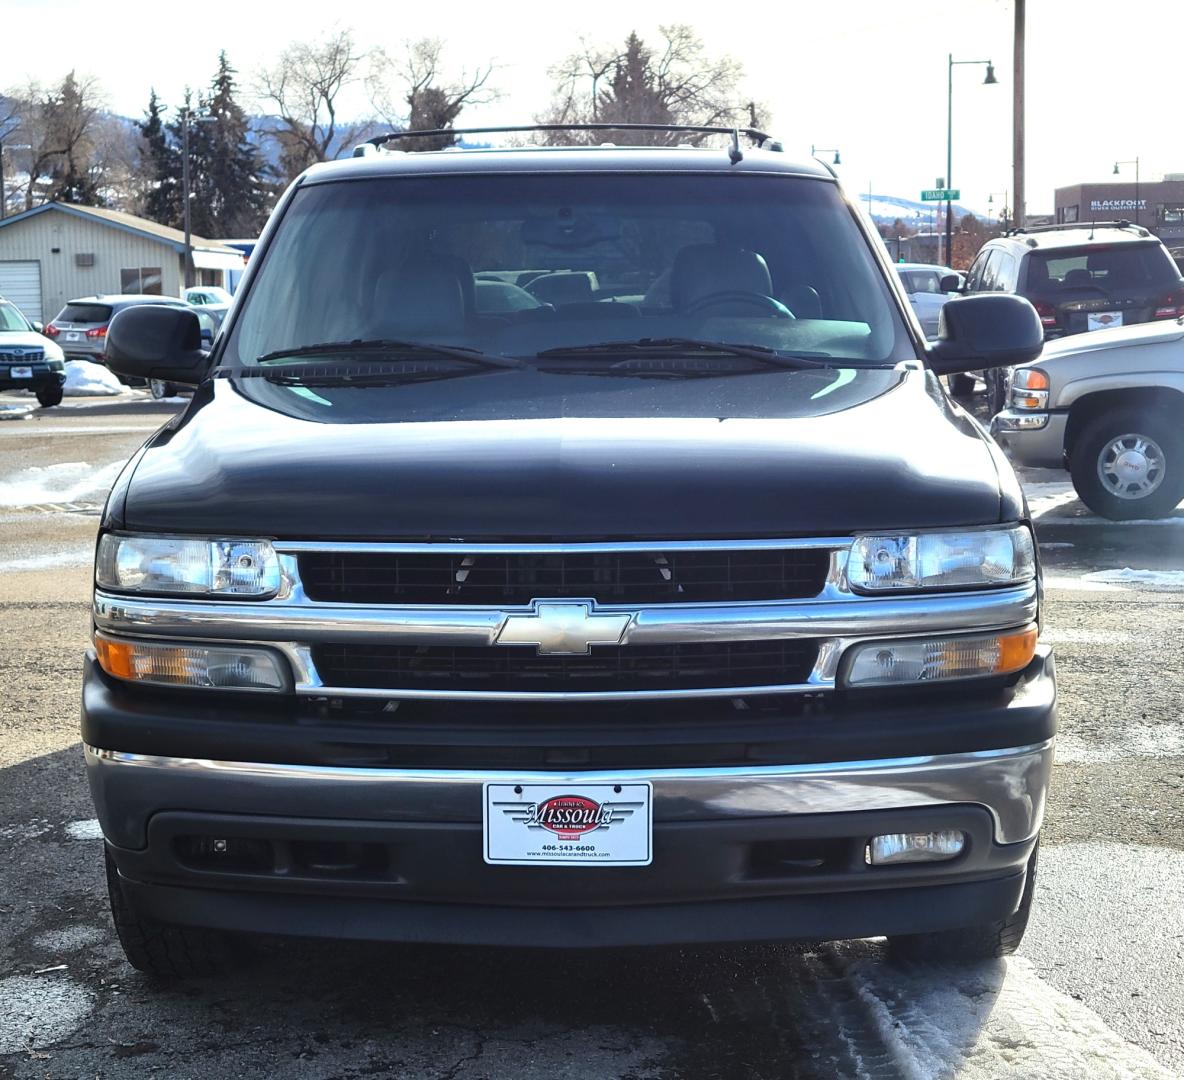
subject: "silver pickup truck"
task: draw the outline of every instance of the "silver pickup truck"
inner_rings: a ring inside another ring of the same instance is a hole
[[[1047,342],[1039,361],[1016,368],[1012,378],[1008,407],[993,418],[991,430],[1016,464],[1068,469],[1078,495],[1091,510],[1113,520],[1161,518],[1171,514],[1184,498],[1184,317],[1169,321],[1140,324]]]

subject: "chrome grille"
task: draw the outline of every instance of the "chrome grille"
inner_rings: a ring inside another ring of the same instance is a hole
[[[34,363],[43,362],[45,355],[43,349],[36,347],[10,347],[8,348],[0,348],[0,362],[9,363]]]

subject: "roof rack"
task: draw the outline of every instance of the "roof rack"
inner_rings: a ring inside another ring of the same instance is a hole
[[[361,157],[374,152],[386,143],[400,139],[483,134],[501,134],[525,132],[584,131],[657,131],[705,134],[722,134],[730,137],[729,157],[734,164],[744,157],[739,143],[741,134],[750,139],[755,146],[778,152],[783,150],[782,144],[766,133],[751,127],[739,127],[629,123],[581,123],[577,124],[542,124],[493,127],[432,129],[392,132],[373,137],[355,147],[352,156]]]
[[[1137,231],[1139,235],[1148,236],[1152,234],[1144,227],[1125,219],[1114,221],[1083,221],[1021,227],[1009,229],[1004,232],[1003,236],[1013,236],[1049,232],[1072,230],[1088,230],[1092,231],[1099,228],[1130,229]]]

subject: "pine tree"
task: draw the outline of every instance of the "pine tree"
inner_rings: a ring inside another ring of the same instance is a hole
[[[209,88],[209,97],[201,102],[201,110],[210,121],[190,126],[194,199],[192,207],[193,231],[199,235],[221,237],[258,235],[266,219],[269,200],[268,186],[263,176],[264,164],[258,150],[250,141],[248,119],[235,98],[235,72],[223,51],[219,56],[218,68]]]
[[[144,141],[142,162],[149,179],[149,186],[144,201],[143,211],[146,217],[159,223],[177,228],[181,228],[181,190],[179,150],[171,140],[163,118],[165,109],[152,89],[145,119],[137,124]]]

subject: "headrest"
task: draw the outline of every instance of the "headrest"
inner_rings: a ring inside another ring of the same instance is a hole
[[[755,252],[723,244],[703,244],[684,247],[675,255],[671,277],[671,297],[675,309],[683,309],[710,295],[727,292],[739,292],[767,295],[772,293],[771,277],[765,259]]]
[[[392,335],[453,329],[464,326],[470,308],[466,301],[466,291],[476,291],[472,275],[463,261],[450,256],[424,255],[410,257],[400,267],[382,272],[376,281],[374,293],[374,322]]]
[[[593,297],[592,275],[585,272],[569,271],[550,273],[537,277],[527,285],[527,290],[541,302],[559,305],[592,301]]]

